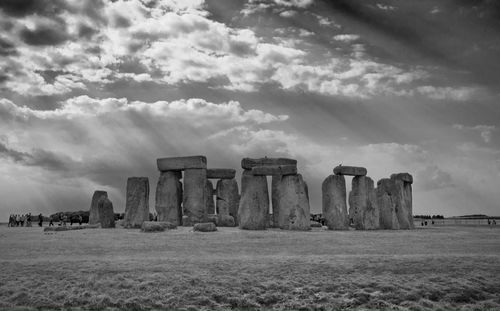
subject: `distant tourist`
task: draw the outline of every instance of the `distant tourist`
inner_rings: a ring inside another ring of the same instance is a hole
[[[80,215],[79,214],[78,219],[79,225],[82,225],[83,219],[84,218]]]
[[[28,227],[32,227],[32,223],[31,214],[32,213],[27,214],[26,219],[26,226]]]
[[[43,215],[40,213],[38,216],[38,223],[39,227],[42,227],[43,221]]]
[[[54,226],[53,219],[54,218],[50,217],[49,227],[52,226]]]
[[[496,226],[496,221],[494,218],[492,221],[492,225],[495,226]]]

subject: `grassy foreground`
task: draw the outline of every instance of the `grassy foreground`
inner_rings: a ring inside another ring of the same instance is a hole
[[[9,228],[2,226],[0,230],[0,309],[46,308],[51,309],[143,309],[168,309],[185,310],[208,309],[297,309],[301,310],[316,309],[458,309],[471,310],[500,309],[500,228],[483,227],[438,227],[405,231],[353,231],[337,232],[315,229],[310,232],[292,232],[276,230],[258,231],[244,231],[234,228],[221,228],[215,233],[198,233],[185,228],[159,233],[142,233],[137,230],[115,229],[91,229],[44,233],[41,228]]]

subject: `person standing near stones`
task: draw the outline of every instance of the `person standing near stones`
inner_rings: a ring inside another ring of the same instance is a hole
[[[42,227],[43,221],[43,215],[40,213],[38,216],[38,223],[39,227]]]
[[[80,214],[78,217],[79,226],[80,225],[82,225],[83,218]]]

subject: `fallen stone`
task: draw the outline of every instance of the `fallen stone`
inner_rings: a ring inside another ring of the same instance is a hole
[[[207,169],[207,178],[212,179],[231,179],[235,178],[236,170],[234,169],[228,169],[220,168],[218,169]]]
[[[206,169],[207,165],[207,160],[205,156],[189,156],[185,157],[177,157],[161,158],[157,159],[157,166],[159,171],[178,171],[188,169]]]
[[[97,205],[98,202],[103,196],[107,198],[107,192],[105,191],[104,191],[99,190],[95,191],[92,197],[89,214],[89,224],[94,224],[99,223],[99,213]]]
[[[100,228],[100,225],[96,224],[92,225],[67,226],[69,225],[63,226],[55,226],[45,227],[43,231],[45,232],[52,231],[57,231],[55,232],[64,231],[78,230],[89,229],[95,229]]]
[[[178,225],[182,225],[182,205],[183,195],[182,184],[180,181],[182,173],[178,171],[167,171],[161,173],[157,184],[155,202],[155,209],[158,215],[158,221],[163,222],[169,222]]]
[[[208,223],[196,223],[193,228],[193,231],[200,232],[213,232],[217,231],[217,228],[215,224],[211,222],[206,222]]]
[[[405,179],[409,180],[410,174],[404,173],[402,174],[395,174],[391,175],[391,179],[394,183],[396,191],[393,196],[393,200],[396,206],[396,213],[398,220],[400,229],[414,229],[413,215],[412,210],[412,187],[410,182],[406,182]]]
[[[297,160],[285,158],[269,158],[265,157],[267,158],[260,158],[256,159],[250,158],[243,158],[241,162],[242,169],[249,170],[256,166],[275,166],[292,165],[296,166],[297,164]]]
[[[349,218],[352,219],[354,227],[358,230],[370,230],[379,229],[379,209],[377,203],[377,198],[373,181],[370,177],[364,176],[355,176],[352,180],[352,190],[349,195]]]
[[[124,228],[140,228],[143,222],[149,220],[149,194],[150,190],[149,185],[149,181],[147,177],[130,177],[127,181],[126,204],[124,219]]]
[[[346,187],[344,175],[329,175],[324,181],[322,185],[322,214],[329,230],[349,230],[349,221],[346,200]]]
[[[206,213],[209,214],[215,214],[215,203],[213,193],[214,195],[214,190],[213,185],[211,181],[207,179],[206,182],[205,188],[206,194],[205,192],[206,202]]]
[[[364,176],[368,173],[367,172],[366,168],[361,167],[347,166],[336,166],[333,171],[335,175],[340,175],[359,176]]]
[[[254,176],[250,170],[245,170],[242,175],[241,189],[241,197],[238,212],[239,229],[258,230],[263,230],[267,228],[268,224],[268,219],[269,201],[267,180],[265,176]]]
[[[392,179],[399,179],[405,182],[412,184],[413,182],[413,178],[411,174],[407,173],[396,173],[398,174],[393,174],[389,177]]]
[[[101,228],[115,228],[115,222],[112,202],[106,197],[101,197],[101,198],[98,202],[99,218],[101,226]]]
[[[209,214],[208,216],[207,214],[207,222],[211,222],[215,224],[216,226],[218,222],[218,215],[213,214]]]
[[[310,222],[310,227],[313,228],[321,228],[322,226],[319,222],[313,221]]]
[[[251,169],[253,175],[264,175],[268,176],[277,175],[296,175],[297,173],[297,166],[295,165],[282,165],[280,166],[256,166]]]
[[[377,184],[376,194],[377,196],[377,204],[379,208],[379,224],[381,229],[394,229],[396,230],[400,228],[396,210],[396,203],[394,199],[397,193],[395,182],[391,179],[385,178],[378,181]]]
[[[286,230],[310,230],[310,209],[309,202],[306,191],[306,187],[301,175],[296,175],[277,176],[275,181],[274,177],[273,180],[272,195],[274,203],[275,197],[278,202],[276,217],[274,215],[274,226]]]
[[[216,208],[219,215],[228,215],[232,216],[235,223],[237,226],[238,222],[237,217],[240,198],[237,181],[233,178],[234,179],[222,179],[217,182],[216,189]]]
[[[178,226],[174,224],[169,222],[159,222],[149,221],[145,221],[142,223],[141,230],[143,232],[162,232],[166,230],[170,230],[178,228],[176,227]]]
[[[186,169],[184,172],[184,180],[183,203],[184,215],[188,216],[190,224],[205,222],[207,213],[206,204],[207,201],[206,196],[206,169]]]

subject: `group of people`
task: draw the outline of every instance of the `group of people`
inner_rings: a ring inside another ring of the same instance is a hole
[[[22,227],[26,226],[27,227],[31,227],[32,225],[32,217],[31,213],[27,213],[29,214],[11,214],[9,217],[8,227]],[[40,227],[42,226],[43,218],[42,214],[41,213],[38,217],[38,224]]]

